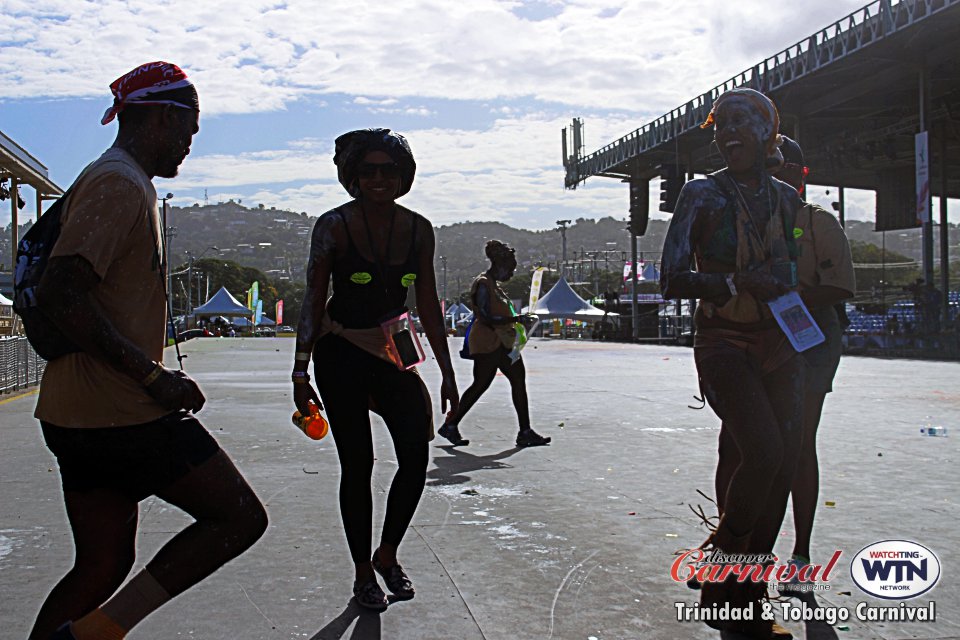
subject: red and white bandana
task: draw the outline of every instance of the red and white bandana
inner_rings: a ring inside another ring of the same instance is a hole
[[[169,104],[184,108],[196,108],[196,104],[189,104],[178,95],[165,95],[169,92],[193,86],[187,76],[176,64],[160,61],[141,65],[117,79],[109,86],[114,96],[114,103],[104,114],[100,124],[107,125],[129,104],[147,105],[162,104]]]

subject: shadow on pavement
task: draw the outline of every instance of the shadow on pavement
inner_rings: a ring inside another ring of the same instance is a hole
[[[381,640],[381,628],[380,613],[364,608],[357,604],[355,599],[351,598],[343,612],[314,635],[310,640],[341,640],[355,619],[356,625],[349,640]]]
[[[506,469],[513,468],[512,465],[502,463],[499,461],[510,457],[523,448],[515,446],[495,454],[484,456],[476,456],[459,447],[450,445],[438,447],[454,455],[446,457],[434,457],[433,461],[437,468],[428,472],[428,486],[440,486],[461,484],[472,480],[467,474],[471,472],[483,469]]]

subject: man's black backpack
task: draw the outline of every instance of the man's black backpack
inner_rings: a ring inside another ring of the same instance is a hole
[[[68,339],[40,309],[37,302],[36,291],[48,263],[51,251],[61,232],[61,218],[68,191],[52,205],[36,222],[21,239],[18,245],[13,288],[13,309],[20,316],[28,340],[39,356],[49,361],[67,354],[82,350]]]

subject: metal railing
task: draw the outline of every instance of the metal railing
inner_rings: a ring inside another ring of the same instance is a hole
[[[46,366],[46,361],[38,356],[26,338],[18,336],[19,337],[0,338],[0,392],[7,392],[39,384]]]
[[[575,155],[565,159],[565,187],[574,189],[589,177],[608,173],[621,164],[700,126],[706,119],[715,99],[728,90],[739,87],[748,87],[766,93],[779,89],[847,56],[953,6],[960,6],[960,0],[901,0],[895,3],[891,0],[877,0],[743,72],[640,128],[582,158]]]

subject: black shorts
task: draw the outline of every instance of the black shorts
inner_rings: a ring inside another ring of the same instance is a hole
[[[42,430],[47,446],[57,459],[64,491],[87,491],[95,489],[113,489],[139,502],[165,488],[213,456],[220,448],[217,442],[206,430],[195,417],[186,412],[175,412],[151,422],[132,426],[93,428],[65,428],[41,421]]]

